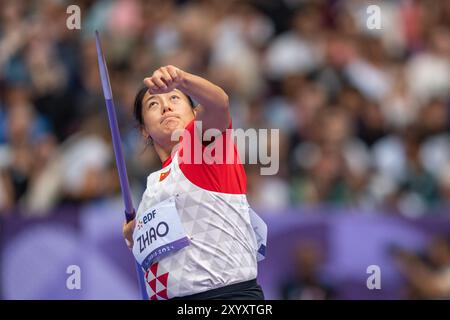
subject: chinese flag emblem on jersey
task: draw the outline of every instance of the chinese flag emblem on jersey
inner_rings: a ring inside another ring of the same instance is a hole
[[[160,174],[160,176],[159,181],[163,181],[169,174],[170,173],[170,169],[166,172],[164,172]]]

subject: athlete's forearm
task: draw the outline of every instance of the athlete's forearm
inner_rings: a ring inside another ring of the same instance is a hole
[[[183,75],[182,80],[179,86],[179,89],[188,95],[205,108],[205,112],[209,112],[213,113],[227,111],[229,107],[229,103],[228,96],[223,89],[207,80],[198,76],[183,71]]]

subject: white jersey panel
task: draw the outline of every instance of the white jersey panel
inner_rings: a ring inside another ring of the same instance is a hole
[[[162,259],[150,267],[146,274],[147,291],[151,299],[164,299],[193,294],[256,278],[257,274],[257,262],[256,258],[257,244],[255,235],[250,220],[250,208],[245,194],[228,194],[206,190],[195,185],[188,180],[180,169],[178,161],[178,154],[175,154],[170,165],[158,171],[152,173],[147,180],[147,186],[137,211],[137,219],[144,215],[149,208],[170,197],[175,196],[176,207],[183,226],[191,242],[190,245]]]

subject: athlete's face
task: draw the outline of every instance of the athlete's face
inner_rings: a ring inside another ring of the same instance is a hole
[[[146,138],[151,137],[156,144],[163,145],[170,142],[170,138],[175,129],[184,129],[188,123],[194,119],[195,113],[190,104],[187,96],[177,89],[172,90],[174,91],[162,94],[151,94],[147,91],[142,100],[142,114],[144,125],[142,129],[142,133]]]

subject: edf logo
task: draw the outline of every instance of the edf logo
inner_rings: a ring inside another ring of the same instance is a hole
[[[142,221],[143,221],[144,225],[145,224],[149,222],[153,219],[155,218],[156,213],[156,209],[153,210],[144,216]]]

